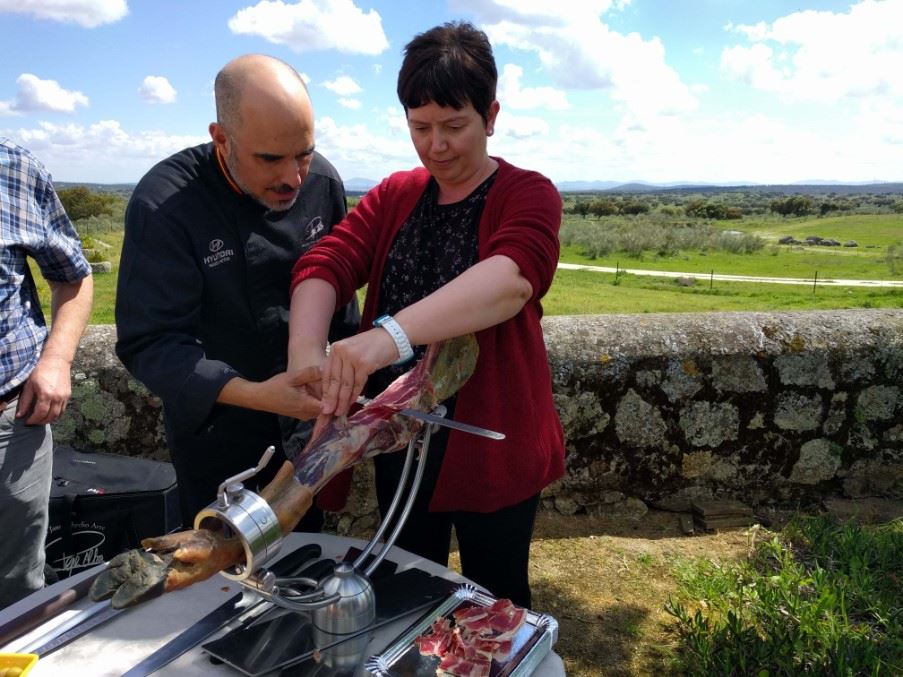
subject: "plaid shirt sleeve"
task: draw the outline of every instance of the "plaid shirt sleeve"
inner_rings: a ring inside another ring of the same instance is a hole
[[[85,258],[81,248],[81,242],[54,189],[49,175],[45,174],[35,187],[35,199],[41,210],[44,234],[39,244],[31,253],[46,280],[57,282],[73,282],[83,278],[91,273],[90,265]]]
[[[91,269],[81,250],[81,243],[54,190],[50,176],[41,163],[25,150],[0,137],[0,395],[23,383],[29,376],[40,355],[47,331],[37,292],[28,269],[27,258],[32,256],[47,281],[63,283],[75,282],[90,275]]]

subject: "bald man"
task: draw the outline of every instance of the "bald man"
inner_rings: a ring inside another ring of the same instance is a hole
[[[137,185],[128,204],[116,302],[117,353],[127,369],[163,402],[166,437],[178,479],[183,525],[191,527],[195,513],[216,499],[216,489],[224,479],[256,465],[267,446],[272,445],[288,456],[298,451],[308,436],[311,418],[319,412],[319,402],[304,385],[316,383],[316,374],[286,372],[290,271],[297,258],[346,214],[344,185],[334,167],[315,150],[313,110],[304,81],[287,63],[264,55],[245,55],[227,63],[215,78],[216,121],[208,127],[213,142],[181,151],[154,166]],[[354,302],[333,317],[331,340],[354,334],[360,317]],[[285,457],[278,453],[262,474],[245,484],[254,490],[267,484]],[[322,524],[322,512],[314,510],[300,528],[316,531]]]

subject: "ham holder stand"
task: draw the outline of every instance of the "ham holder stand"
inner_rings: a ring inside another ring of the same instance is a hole
[[[338,670],[352,669],[360,663],[371,636],[376,614],[375,593],[370,577],[386,556],[399,534],[410,512],[423,476],[431,435],[439,425],[461,428],[456,422],[445,418],[446,408],[440,404],[430,414],[418,417],[430,421],[409,443],[398,487],[388,510],[377,531],[353,562],[339,562],[331,575],[319,580],[302,577],[279,577],[265,567],[281,549],[283,537],[277,516],[267,502],[241,484],[266,466],[274,452],[273,446],[267,449],[257,466],[225,480],[219,487],[217,500],[197,514],[194,525],[195,529],[224,527],[227,534],[234,533],[241,540],[245,554],[245,563],[222,571],[221,575],[253,590],[274,605],[289,612],[309,612],[318,647],[330,647],[321,657]],[[469,432],[497,439],[504,437],[500,433],[467,426]],[[405,499],[405,490],[417,449],[420,455]],[[395,516],[404,500],[401,512]]]

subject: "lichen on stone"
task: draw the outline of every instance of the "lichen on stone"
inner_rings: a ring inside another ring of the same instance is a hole
[[[856,400],[854,415],[857,421],[864,422],[889,420],[893,418],[900,402],[900,389],[896,386],[875,385],[863,389],[859,394]]]
[[[801,446],[799,459],[791,471],[790,481],[795,483],[811,485],[833,478],[842,461],[842,448],[829,440],[822,438],[807,441]]]
[[[836,386],[825,354],[813,351],[806,351],[776,356],[774,364],[778,372],[781,383],[788,386],[812,386],[825,389],[832,389]]]
[[[774,422],[780,429],[799,431],[815,430],[821,424],[823,412],[823,406],[820,395],[807,395],[798,392],[788,391],[780,394],[777,399],[774,416]]]
[[[716,403],[705,401],[700,401],[691,403],[680,412],[680,426],[687,441],[692,445],[697,447],[706,446],[717,447],[728,440],[737,440],[739,429],[739,414],[737,408],[729,403]]]
[[[615,420],[615,427],[618,438],[623,443],[640,447],[653,447],[660,446],[664,441],[667,427],[660,413],[654,406],[643,399],[631,388],[618,404]]]
[[[732,355],[717,358],[713,360],[712,369],[712,378],[714,387],[720,392],[736,393],[755,392],[762,392],[768,389],[764,374],[755,359],[750,356]]]

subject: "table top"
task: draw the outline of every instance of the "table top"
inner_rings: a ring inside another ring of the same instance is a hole
[[[241,585],[220,575],[126,610],[78,639],[38,660],[28,677],[56,677],[63,674],[120,675],[234,595],[241,591]],[[191,677],[213,675],[233,676],[242,674],[227,665],[214,665],[200,647],[196,647],[154,674]],[[350,547],[363,548],[367,543],[362,540],[325,534],[293,533],[286,536],[282,552],[289,552],[306,543],[318,543],[322,549],[322,558],[341,558]],[[0,611],[0,624],[15,618],[71,586],[94,571],[89,570],[50,586]],[[394,546],[387,557],[398,563],[398,571],[415,567],[456,582],[470,582],[455,572]],[[378,628],[371,639],[366,655],[379,654],[424,612],[419,611]],[[534,677],[563,677],[565,673],[561,659],[552,651],[535,670]],[[45,624],[4,647],[3,651],[12,651],[29,638],[40,636],[49,627]],[[73,610],[86,608],[93,603],[83,598],[71,606]],[[362,668],[358,674],[368,674]]]

